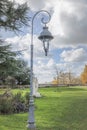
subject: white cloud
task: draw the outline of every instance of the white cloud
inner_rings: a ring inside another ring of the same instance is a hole
[[[24,36],[15,36],[10,38],[6,38],[6,41],[10,44],[12,45],[14,51],[24,50],[25,49],[29,49],[30,37],[30,35],[28,34]]]
[[[61,59],[62,57],[65,62],[82,62],[87,60],[87,52],[82,48],[77,48],[79,49],[74,49],[66,51],[65,49],[61,54]]]
[[[42,0],[30,0],[29,3],[30,8],[31,6],[31,10],[39,10],[43,9],[46,5],[45,4],[47,3]]]
[[[47,66],[48,68],[51,67],[55,66],[53,65],[55,64],[53,59],[52,58],[48,61]]]
[[[53,79],[54,73],[53,75],[54,71],[54,67],[55,63],[53,59],[51,59],[53,58],[49,59],[46,63],[44,59],[44,63],[43,60],[40,60],[36,62],[38,63],[34,65],[34,71],[36,76],[37,76],[40,83],[49,82],[51,82]]]
[[[32,0],[28,1],[28,0],[26,1],[28,2],[31,9],[31,10],[38,11],[42,9],[43,10],[49,10],[47,11],[52,12],[52,17],[49,26],[50,29],[54,36],[55,34],[56,36],[58,41],[60,41],[60,44],[64,44],[63,45],[68,43],[69,44],[87,44],[87,36],[86,38],[87,30],[87,4],[86,0],[55,0],[45,0],[47,1],[39,0]],[[20,4],[21,3],[22,3],[27,0],[21,0],[20,0]],[[19,1],[15,0],[18,2],[19,2]]]
[[[36,11],[41,9],[45,9],[52,12],[51,20],[49,24],[49,29],[52,33],[53,35],[57,35],[53,37],[56,38],[52,41],[53,45],[54,46],[60,48],[67,47],[73,47],[78,46],[82,44],[83,44],[87,45],[87,35],[86,37],[87,31],[87,18],[86,13],[87,15],[87,10],[86,1],[84,0],[85,1],[79,0],[81,1],[65,0],[45,0],[47,1],[38,0],[38,2],[30,0],[31,10],[33,7]]]

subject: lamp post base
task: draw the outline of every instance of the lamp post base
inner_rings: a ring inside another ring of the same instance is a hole
[[[35,111],[34,106],[34,100],[33,96],[30,95],[29,106],[29,116],[27,128],[30,130],[36,130],[36,128],[34,116],[34,109]]]
[[[28,124],[27,126],[27,130],[36,130],[36,128],[35,124]]]

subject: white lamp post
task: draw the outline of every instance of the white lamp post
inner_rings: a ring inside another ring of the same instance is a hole
[[[32,19],[32,23],[31,36],[31,61],[30,72],[31,70],[30,75],[30,91],[29,106],[29,114],[28,125],[28,129],[31,130],[36,130],[35,122],[34,113],[34,105],[33,90],[33,26],[35,17],[40,13],[42,13],[42,12],[47,14],[48,15],[48,19],[49,20],[45,21],[43,16],[41,20],[41,21],[45,26],[44,25],[43,30],[38,38],[43,42],[43,46],[45,51],[45,55],[47,56],[47,54],[49,47],[49,41],[53,39],[53,38],[52,34],[48,31],[48,27],[45,25],[50,21],[51,17],[49,13],[50,12],[44,11],[46,10],[42,10],[37,12],[36,12]]]

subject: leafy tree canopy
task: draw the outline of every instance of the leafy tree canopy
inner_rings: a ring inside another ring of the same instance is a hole
[[[14,2],[12,2],[8,0],[0,0],[0,29],[2,29],[14,31],[20,31],[23,26],[24,25],[28,25],[29,18],[28,17],[28,13],[29,9],[27,5],[27,3],[20,5]],[[16,74],[18,76],[17,72],[18,73],[23,71],[23,70],[22,66],[19,70],[18,62],[16,57],[17,55],[16,53],[11,51],[11,45],[7,45],[4,40],[3,41],[0,37],[0,80],[3,80],[4,81],[7,76],[15,76],[16,78]]]
[[[20,84],[25,85],[30,83],[30,70],[27,64],[28,63],[23,60],[19,59],[18,61],[17,59],[17,65],[18,71],[16,71],[15,78],[17,79],[19,86]]]
[[[18,4],[18,5],[14,2],[12,2],[8,0],[0,0],[0,28],[3,28],[9,30],[15,30],[13,31],[18,30],[24,25],[27,25],[29,19],[28,18],[27,13],[29,9],[26,3],[21,5]]]

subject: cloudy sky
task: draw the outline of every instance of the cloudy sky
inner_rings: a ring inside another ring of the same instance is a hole
[[[51,15],[51,19],[49,25],[48,23],[49,29],[54,37],[54,39],[50,42],[50,46],[49,53],[47,57],[45,57],[42,44],[37,38],[42,29],[41,18],[42,15],[37,16],[36,20],[34,22],[34,72],[40,83],[44,82],[48,82],[52,81],[56,74],[55,69],[56,66],[59,70],[67,71],[71,71],[76,75],[80,75],[80,74],[83,70],[84,67],[87,62],[87,0],[27,0],[28,4],[30,8],[29,16],[32,18],[34,14],[35,13],[40,10],[48,10]],[[6,32],[6,35],[3,37],[9,42],[11,42],[15,50],[27,49],[27,50],[23,52],[23,55],[24,59],[28,61],[28,62],[30,66],[30,53],[31,33],[31,27],[29,26],[30,27],[23,28],[23,33],[22,33],[16,35],[11,32],[11,33]],[[19,2],[20,4],[24,2],[26,0],[20,0]],[[29,24],[31,25],[31,21]],[[3,36],[3,32],[2,30],[2,34]]]

